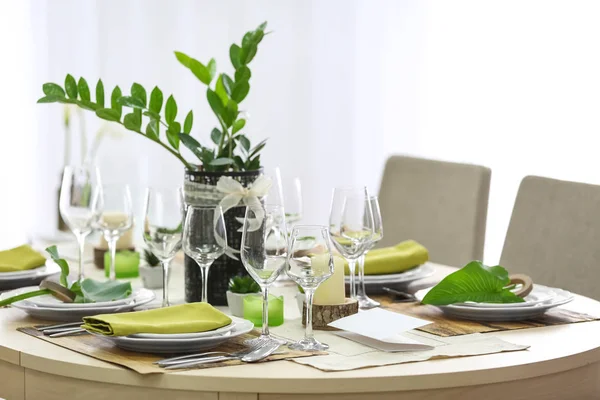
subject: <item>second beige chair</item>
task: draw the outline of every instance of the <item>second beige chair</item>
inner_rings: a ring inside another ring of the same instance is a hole
[[[414,239],[428,248],[431,261],[459,267],[473,260],[482,260],[483,253],[491,171],[486,167],[403,156],[392,156],[386,162],[379,194],[379,198],[384,226],[384,236],[378,247],[394,245],[403,240]]]
[[[500,264],[513,273],[524,273],[530,275],[536,283],[562,288],[600,300],[600,186],[552,179],[534,176],[528,176],[522,180],[514,206],[501,257]]]

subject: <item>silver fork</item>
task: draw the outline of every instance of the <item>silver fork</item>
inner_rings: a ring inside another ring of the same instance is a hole
[[[240,359],[249,354],[266,346],[269,343],[262,343],[262,342],[255,345],[233,353],[217,352],[212,352],[202,353],[178,357],[168,359],[160,360],[154,363],[161,367],[169,369],[182,368],[187,368],[190,366],[200,363],[210,363],[212,362],[229,360]],[[215,356],[206,356],[212,354],[222,354]]]

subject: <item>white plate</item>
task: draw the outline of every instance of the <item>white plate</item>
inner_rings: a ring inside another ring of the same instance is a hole
[[[71,322],[80,321],[83,317],[101,314],[124,312],[130,311],[137,307],[150,302],[155,298],[155,293],[147,289],[142,288],[134,290],[130,303],[113,306],[107,306],[69,309],[71,308],[40,307],[32,303],[28,300],[24,300],[13,303],[12,306],[22,310],[33,317],[45,320]],[[3,293],[0,296],[0,300],[34,290],[40,289],[35,287],[27,287]]]
[[[39,277],[46,277],[58,273],[61,271],[59,266],[51,260],[47,260],[46,264],[40,267],[24,271],[6,272],[0,273],[0,281],[9,281],[31,279]]]
[[[93,334],[110,341],[118,347],[127,350],[137,352],[163,354],[185,353],[211,349],[233,338],[249,332],[255,327],[251,322],[242,319],[234,318],[236,323],[234,329],[219,336],[191,338],[163,339],[137,338],[129,337],[107,336],[91,332]]]
[[[549,288],[541,285],[534,285],[532,292],[524,298],[525,302],[519,303],[486,303],[468,302],[455,304],[454,306],[459,306],[483,308],[506,308],[525,307],[529,307],[537,304],[549,302],[556,296],[556,292],[553,288]]]
[[[126,298],[112,301],[89,303],[66,303],[51,295],[35,297],[27,300],[30,303],[39,307],[54,308],[83,309],[105,307],[113,307],[123,305],[129,303],[133,300],[134,294],[132,291],[132,294]]]
[[[126,337],[133,338],[161,339],[170,339],[193,338],[208,337],[221,336],[226,333],[231,331],[236,327],[236,322],[232,321],[229,325],[210,331],[190,333],[168,334],[145,333],[133,334]]]
[[[401,273],[380,275],[365,275],[365,285],[379,285],[386,284],[405,283],[428,277],[434,274],[435,270],[433,266],[429,264],[424,264]],[[347,275],[345,278],[346,283],[349,283],[349,278]]]
[[[463,319],[478,321],[514,321],[537,318],[550,309],[571,302],[574,297],[572,293],[558,288],[551,288],[540,285],[534,285],[539,287],[538,289],[551,291],[554,292],[554,296],[546,302],[537,303],[520,307],[514,307],[504,304],[498,307],[474,307],[470,305],[462,305],[456,304],[444,306],[436,306],[447,315],[453,317]],[[418,291],[415,295],[421,301],[429,289]]]

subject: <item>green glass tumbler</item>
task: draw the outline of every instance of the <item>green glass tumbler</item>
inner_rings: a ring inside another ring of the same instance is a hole
[[[139,276],[140,253],[126,250],[116,251],[115,265],[116,278],[135,278]],[[109,278],[110,260],[110,252],[107,251],[104,256],[105,277]]]
[[[243,302],[243,317],[248,320],[254,323],[255,326],[260,327],[262,326],[262,308],[263,301],[262,296],[259,294],[244,297]],[[271,327],[275,327],[283,324],[284,320],[284,301],[283,296],[279,296],[269,295],[268,308],[268,325]]]

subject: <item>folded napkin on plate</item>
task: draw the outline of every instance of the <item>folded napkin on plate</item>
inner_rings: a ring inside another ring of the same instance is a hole
[[[365,260],[365,275],[378,275],[400,273],[413,268],[428,261],[428,252],[426,248],[417,242],[412,240],[408,240],[400,243],[396,246],[377,249],[372,250],[367,253]],[[348,264],[346,262],[345,271],[345,275],[349,274]]]
[[[83,317],[84,323],[83,327],[89,331],[111,336],[124,336],[139,333],[161,333],[168,334],[204,332],[220,328],[231,323],[232,319],[207,303],[191,303],[169,307],[135,312],[97,315],[92,317]]]
[[[0,252],[0,272],[10,272],[23,271],[39,267],[44,265],[47,259],[28,245],[23,245],[18,247]]]

